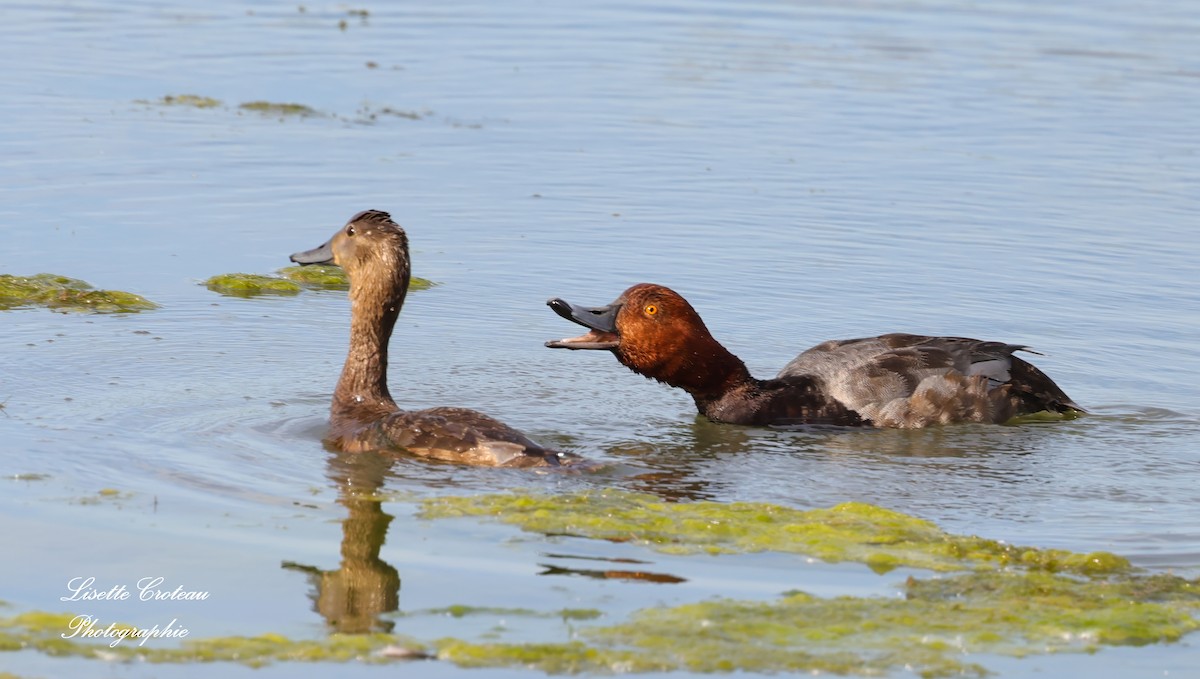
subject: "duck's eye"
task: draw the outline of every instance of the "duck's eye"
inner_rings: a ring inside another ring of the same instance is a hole
[[[652,316],[658,313],[658,308],[655,304],[651,304],[644,307],[644,312],[648,315]]]
[[[348,225],[345,232],[347,236],[352,237],[357,233],[353,225]]]

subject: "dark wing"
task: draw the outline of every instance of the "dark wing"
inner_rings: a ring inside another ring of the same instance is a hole
[[[806,375],[821,380],[832,397],[879,425],[908,427],[959,421],[1003,422],[1014,415],[1050,410],[1058,412],[1081,410],[1052,380],[1034,366],[1012,355],[1025,346],[957,337],[941,337],[891,333],[877,337],[827,341],[804,352],[785,367],[778,377],[794,379]]]
[[[485,414],[469,409],[453,407],[439,407],[418,411],[400,411],[388,416],[378,423],[377,432],[387,439],[387,447],[401,448],[415,455],[482,466],[527,467],[532,466],[557,466],[569,458],[555,451],[538,445],[519,431]]]

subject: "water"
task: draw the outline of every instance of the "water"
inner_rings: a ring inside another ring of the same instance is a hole
[[[347,477],[399,496],[523,489],[558,491],[613,484],[683,499],[756,500],[813,508],[856,499],[919,515],[952,530],[1040,546],[1119,552],[1145,568],[1200,571],[1200,358],[1197,354],[1200,185],[1200,8],[1172,2],[690,3],[376,3],[364,19],[345,6],[215,2],[198,7],[151,2],[6,3],[1,24],[0,273],[52,271],[153,298],[163,309],[133,316],[77,316],[25,309],[0,313],[0,476],[45,475],[4,482],[0,521],[15,553],[0,566],[0,597],[16,609],[69,610],[64,583],[81,574],[109,583],[162,574],[173,585],[212,591],[211,601],[153,607],[94,602],[95,614],[153,624],[177,616],[199,637],[265,632],[318,637],[329,628],[310,600],[312,571],[337,571],[346,517],[388,523],[342,497]],[[541,342],[576,332],[542,305],[552,295],[587,305],[606,303],[635,281],[663,282],[688,296],[714,333],[760,377],[770,376],[802,349],[824,339],[896,331],[959,334],[1028,344],[1045,354],[1035,361],[1095,415],[1066,424],[919,431],[789,432],[723,427],[698,420],[687,396],[629,374],[607,354],[546,351]],[[197,283],[218,272],[272,272],[363,208],[387,209],[410,231],[416,274],[443,284],[410,296],[393,341],[392,390],[403,406],[472,406],[613,468],[596,478],[565,478],[413,462],[351,473],[319,441],[346,342],[347,301],[337,292],[248,301],[217,296]],[[477,521],[421,522],[407,502],[393,502],[380,561],[398,572],[402,613],[447,606],[599,607],[614,621],[635,608],[722,596],[768,598],[796,586],[822,595],[891,593],[901,577],[773,555],[708,559],[661,556],[636,547],[539,538]],[[1200,664],[1194,638],[1174,645],[984,663],[1005,675],[1180,676]],[[580,557],[635,558],[687,582],[669,585],[536,575],[547,568],[591,569]],[[97,663],[9,653],[2,660],[18,673],[53,676],[92,671]],[[420,616],[395,620],[398,631],[464,636],[494,623]],[[251,100],[303,103],[322,115],[282,118],[238,109]],[[562,638],[562,622],[510,624],[509,640]],[[223,105],[204,110],[152,103],[180,93],[216,97]],[[203,676],[200,667],[121,668],[126,676]],[[314,666],[311,675],[379,675],[387,668]],[[441,663],[421,666],[432,677],[464,674]]]

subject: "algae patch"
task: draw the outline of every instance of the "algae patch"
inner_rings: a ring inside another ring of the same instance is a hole
[[[155,104],[166,106],[181,106],[205,109],[208,108],[215,108],[221,105],[222,101],[209,97],[192,94],[183,94],[181,95],[166,95],[160,99],[153,101],[147,101],[139,100],[139,103]]]
[[[301,286],[292,281],[277,277],[252,274],[233,273],[214,276],[204,281],[204,285],[213,291],[226,296],[247,297],[252,297],[264,295],[295,295],[301,292]]]
[[[426,609],[403,613],[397,617],[408,617],[424,615],[439,616],[446,616],[457,618],[479,615],[540,618],[558,618],[564,620],[592,620],[602,617],[602,612],[596,609],[564,609],[548,612],[542,612],[531,609],[522,608],[485,607],[457,604],[440,608]]]
[[[310,117],[320,115],[317,111],[306,105],[294,103],[280,103],[265,101],[253,101],[240,104],[239,109],[273,116],[288,117]]]
[[[18,481],[27,481],[27,482],[48,480],[53,477],[49,474],[33,472],[27,473],[16,473],[9,477],[11,480]]]
[[[64,312],[131,313],[158,308],[158,305],[136,294],[121,291],[97,290],[85,281],[51,273],[42,273],[31,276],[16,276],[9,274],[0,274],[0,310],[40,306]]]
[[[1081,411],[1071,410],[1064,412],[1059,412],[1043,411],[1017,416],[1010,419],[1003,424],[1008,425],[1017,425],[1068,421],[1078,419],[1084,415]]]
[[[357,124],[372,124],[388,118],[416,121],[434,119],[434,111],[424,107],[410,108],[374,104],[369,102],[362,103],[353,114],[333,112],[324,112],[302,103],[259,100],[236,103],[227,103],[215,98],[196,94],[168,95],[153,99],[134,99],[133,103],[143,106],[167,109],[212,109],[243,116],[247,114],[257,114],[263,118],[273,118],[279,121],[313,119],[333,120]],[[483,124],[459,121],[445,116],[441,121],[453,127],[479,129]],[[381,67],[377,62],[367,61],[367,67],[372,69]],[[393,66],[394,70],[404,70],[399,66]]]
[[[1084,554],[1016,547],[978,538],[952,535],[921,519],[868,505],[849,503],[827,509],[803,511],[761,503],[662,503],[649,495],[593,491],[554,496],[488,495],[420,500],[424,516],[495,516],[532,530],[642,543],[655,548],[698,553],[774,550],[886,565],[902,563],[958,573],[925,578],[909,577],[892,596],[821,597],[795,590],[765,601],[720,598],[668,607],[647,607],[615,623],[588,622],[604,616],[595,609],[539,610],[462,605],[417,610],[393,616],[561,618],[568,634],[565,641],[541,638],[525,643],[495,643],[493,632],[482,632],[472,639],[444,638],[432,642],[439,659],[463,667],[531,669],[553,674],[689,671],[695,673],[825,673],[875,676],[890,672],[911,672],[925,677],[984,676],[988,657],[1096,651],[1108,646],[1171,643],[1200,628],[1200,580],[1137,572],[1122,558],[1104,553]],[[429,657],[422,642],[392,634],[333,635],[316,640],[295,640],[273,633],[249,637],[185,638],[176,646],[95,643],[61,638],[73,615],[33,611],[0,619],[0,651],[32,649],[48,655],[164,663],[237,662],[256,667],[278,661],[391,663]]]
[[[349,283],[347,276],[342,268],[334,265],[309,265],[301,266],[297,265],[283,268],[278,271],[279,275],[287,279],[306,286],[319,289],[348,289]]]
[[[348,289],[349,281],[343,269],[335,265],[299,265],[282,268],[277,273],[287,279],[313,289]],[[437,284],[429,280],[413,276],[410,280],[409,290],[427,290]]]
[[[96,505],[104,503],[116,503],[132,499],[135,495],[131,492],[122,491],[114,488],[102,488],[93,495],[81,496],[70,501],[74,504],[85,505]]]
[[[1122,557],[1102,552],[1085,554],[1015,546],[983,538],[950,534],[928,521],[866,504],[845,503],[827,509],[799,510],[762,503],[664,503],[653,496],[619,491],[592,491],[553,496],[502,494],[422,499],[420,513],[425,519],[468,516],[495,518],[533,532],[637,543],[663,552],[712,554],[774,551],[804,554],[830,561],[856,561],[882,572],[901,565],[957,574],[929,579],[908,578],[900,597],[818,597],[797,590],[772,601],[714,600],[671,607],[642,609],[620,624],[581,627],[569,643],[520,644],[444,639],[436,642],[440,658],[468,667],[524,667],[552,673],[594,673],[687,671],[700,673],[757,672],[803,672],[875,675],[904,668],[927,677],[989,674],[974,653],[1018,657],[1049,652],[1093,652],[1103,646],[1173,642],[1200,627],[1200,583],[1169,575],[1140,575]]]
[[[704,673],[751,672],[818,672],[873,675],[906,668],[928,677],[988,674],[986,667],[968,660],[969,654],[996,654],[1017,657],[1050,652],[1092,652],[1104,645],[1133,645],[1174,641],[1200,626],[1193,614],[1200,606],[1198,583],[1171,576],[1123,577],[1098,582],[1059,574],[1037,573],[972,573],[951,578],[909,582],[903,598],[861,597],[820,598],[798,591],[768,602],[721,599],[667,608],[644,609],[634,613],[626,623],[581,629],[581,640],[556,644],[479,644],[450,639],[438,641],[439,657],[468,667],[527,667],[555,673],[670,671],[681,670]]]
[[[349,288],[348,279],[341,267],[330,265],[308,265],[306,266],[291,266],[280,269],[277,275],[234,273],[213,276],[202,283],[211,290],[225,296],[252,297],[267,295],[295,295],[305,289],[316,290],[344,290]],[[430,289],[438,284],[426,279],[412,277],[409,291]]]
[[[317,111],[306,105],[295,103],[285,103],[258,100],[242,103],[237,106],[237,110],[259,113],[267,116],[288,117],[313,117],[322,115]],[[158,99],[152,100],[138,99],[135,103],[158,106],[171,107],[186,107],[204,109],[225,108],[222,101],[211,97],[193,94],[183,94],[179,95],[166,95]]]
[[[641,609],[619,624],[573,627],[571,642],[488,643],[452,638],[434,641],[438,658],[465,667],[505,667],[534,669],[553,674],[650,672],[683,670],[697,673],[762,672],[817,672],[874,675],[905,668],[926,677],[985,675],[989,671],[969,656],[987,653],[1015,657],[1054,652],[1093,652],[1104,646],[1171,642],[1200,627],[1200,582],[1169,575],[1114,575],[1099,579],[1043,572],[971,572],[928,581],[909,578],[900,597],[818,597],[794,590],[773,601],[718,599],[670,607]],[[33,649],[49,655],[143,660],[152,663],[237,662],[257,667],[275,661],[314,662],[384,662],[427,657],[424,645],[406,637],[380,633],[360,635],[334,634],[319,640],[292,640],[277,634],[185,640],[177,647],[95,644],[60,637],[75,616],[35,611],[0,619],[0,651]],[[495,614],[586,620],[599,616],[589,609],[540,613],[534,610],[450,606],[410,614],[461,616]]]
[[[447,496],[423,499],[419,516],[428,519],[473,516],[490,518],[520,526],[525,531],[641,544],[667,553],[741,553],[771,551],[803,554],[831,562],[857,561],[880,573],[904,566],[940,571],[981,570],[1018,566],[1051,572],[1098,574],[1125,572],[1131,567],[1125,558],[1103,552],[1086,554],[1014,546],[996,540],[949,534],[931,522],[875,506],[850,502],[826,509],[800,510],[763,503],[666,503],[651,495],[609,490],[550,496],[497,494],[462,497]]]
[[[430,280],[413,276],[410,280],[409,291],[420,290],[427,290],[439,284]]]
[[[81,642],[69,636],[73,625],[78,625],[78,616],[72,613],[54,613],[31,611],[8,618],[0,618],[0,651],[35,650],[49,655],[104,659],[140,660],[153,663],[237,662],[257,668],[275,661],[310,662],[344,662],[353,661],[382,662],[388,660],[379,654],[383,648],[399,646],[421,649],[421,645],[408,638],[386,634],[370,634],[362,635],[334,634],[319,640],[294,640],[278,634],[269,633],[251,637],[239,636],[210,638],[194,640],[186,638],[175,647],[156,647],[149,643],[140,646],[132,634],[137,628],[126,624],[114,624],[114,629],[123,630],[132,636],[113,645],[118,634],[102,639],[100,643]]]

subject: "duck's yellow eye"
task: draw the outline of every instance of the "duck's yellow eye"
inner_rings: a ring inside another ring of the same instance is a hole
[[[654,315],[659,311],[656,305],[651,304],[644,306],[644,310],[647,315]]]

